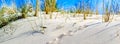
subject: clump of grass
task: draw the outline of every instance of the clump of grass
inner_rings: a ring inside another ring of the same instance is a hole
[[[22,13],[21,17],[23,18],[27,18],[29,16],[28,13],[30,12],[34,12],[32,11],[33,9],[31,4],[23,4],[23,6],[21,6],[20,11],[21,15]],[[36,16],[36,15],[35,14],[35,16]]]
[[[49,12],[55,12],[57,10],[56,7],[56,0],[45,0],[45,10],[46,14],[49,14]]]
[[[85,11],[84,11],[83,15],[83,19],[86,20],[88,15],[89,14],[93,13],[88,9]]]
[[[52,14],[49,13],[57,11],[56,6],[56,0],[45,0],[45,10],[46,14],[50,14],[50,20],[52,18]]]
[[[21,18],[21,17],[16,14],[17,13],[15,9],[4,7],[3,6],[0,10],[0,28],[1,28],[11,22]]]
[[[4,26],[8,23],[8,20],[3,17],[6,9],[4,6],[1,10],[0,8],[0,28]]]
[[[27,11],[28,13],[27,9],[27,6],[25,4],[21,9],[22,17],[25,18],[27,17]]]
[[[79,9],[75,11],[77,12],[75,13],[79,13],[79,14],[83,12]]]
[[[110,18],[110,13],[108,9],[108,5],[105,9],[105,5],[104,0],[103,1],[103,11],[105,15],[103,15],[103,22],[109,22]],[[112,8],[111,6],[110,8]]]
[[[98,15],[99,14],[98,9],[96,9],[96,13],[94,14]]]
[[[109,22],[110,18],[110,13],[106,7],[105,15],[103,17],[103,21],[105,22]]]
[[[0,18],[0,28],[8,24],[8,20],[4,18]]]

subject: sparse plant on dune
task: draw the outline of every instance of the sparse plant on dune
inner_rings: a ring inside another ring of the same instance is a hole
[[[88,15],[93,13],[88,9],[85,11],[84,11],[83,15],[84,15],[83,19],[84,17],[84,20],[86,20]]]
[[[30,2],[26,2],[26,3],[22,5],[19,9],[20,9],[20,13],[22,14],[21,17],[24,18],[28,17],[28,14],[33,12],[33,8],[31,3]],[[37,8],[36,6],[37,9],[36,8],[35,14],[31,16],[37,16],[36,11],[38,12],[37,13],[39,12],[37,10],[38,10],[38,6]],[[37,2],[38,2],[38,1],[37,0]]]
[[[38,16],[39,6],[40,5],[39,0],[36,0],[36,5],[35,16]]]
[[[95,8],[95,14],[98,15],[99,13],[98,8],[99,10],[98,5],[99,7],[98,2],[98,0],[95,1],[96,7],[95,6],[96,10]]]
[[[79,13],[79,14],[83,12],[79,9],[75,11],[77,12],[75,13]]]
[[[32,12],[32,6],[29,4],[24,4],[20,9],[21,15],[22,13],[22,18],[26,18],[28,16],[28,12]]]
[[[98,15],[99,14],[98,9],[98,8],[97,6],[95,14]]]
[[[56,0],[45,0],[45,10],[46,14],[49,14],[49,12],[55,12],[56,10]]]
[[[75,12],[79,14],[83,13],[82,12],[82,9],[80,9],[81,3],[79,3],[77,7]]]
[[[106,8],[106,11],[104,12],[106,12],[104,16],[103,15],[104,22],[109,22],[110,18],[110,14]]]
[[[9,11],[8,8],[4,7],[2,7],[2,9],[0,11],[0,28],[8,24],[9,20],[10,19],[5,16],[9,16],[4,14],[8,11]]]
[[[27,9],[27,6],[25,4],[21,9],[22,17],[25,18],[27,17],[27,11],[28,13]]]
[[[56,0],[45,0],[45,10],[46,14],[50,14],[50,20],[52,18],[52,14],[49,13],[57,11],[56,10]]]
[[[2,17],[0,19],[0,28],[8,24],[8,19],[6,19]]]
[[[113,3],[108,2],[108,4],[110,4],[110,6],[107,5],[107,7],[106,8],[104,7],[106,5],[104,4],[104,0],[103,0],[103,11],[105,15],[103,15],[103,20],[104,22],[110,22],[110,20],[112,20],[113,18],[111,19],[110,16],[111,16],[111,14],[115,14],[115,11],[114,10],[118,6],[112,7],[117,4],[114,4],[116,2],[112,0],[113,1]],[[109,8],[110,7],[110,8]],[[114,16],[114,15],[113,15]]]
[[[84,0],[82,0],[82,7],[83,19],[86,20],[88,15],[91,14],[92,14],[92,12],[90,8],[90,1],[92,0],[88,0],[86,3]]]
[[[111,2],[113,3],[110,3],[110,4],[109,8],[110,6],[109,13],[111,15],[105,15],[108,16],[109,20],[107,25],[105,26],[107,26],[112,22],[115,17],[113,16],[118,15],[119,11],[119,7],[117,2],[115,1],[117,0],[112,0]]]
[[[9,22],[14,21],[18,19],[17,17],[18,17],[16,14],[16,10],[11,8],[3,7],[2,8],[0,11],[0,28],[8,24]]]
[[[49,9],[49,0],[45,0],[45,11],[47,15],[50,10]]]
[[[108,7],[105,8],[106,5],[105,6],[104,0],[103,1],[103,11],[105,15],[103,15],[103,21],[105,22],[109,22],[108,25],[113,19],[114,15],[116,11],[116,9],[114,12],[114,10],[117,6],[115,5],[118,5],[114,3],[116,3],[115,0],[112,0],[113,3],[110,3],[110,0],[107,4],[111,4],[106,6]],[[111,19],[111,15],[113,14],[113,17]]]

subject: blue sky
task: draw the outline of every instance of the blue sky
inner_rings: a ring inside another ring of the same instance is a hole
[[[70,10],[72,8],[76,8],[74,7],[78,6],[78,4],[82,1],[86,1],[84,2],[88,3],[88,0],[57,0],[57,6],[59,9]],[[96,8],[97,5],[98,7],[98,9],[100,13],[102,13],[103,7],[102,8],[103,3],[103,0],[94,0],[90,0],[89,4],[92,10],[94,11]],[[13,1],[14,0],[3,0],[5,1],[1,0],[0,1],[0,7],[4,4],[8,6],[12,6],[11,5]],[[18,6],[16,7],[20,7],[21,6],[27,2],[30,1],[28,0],[15,0],[15,4]],[[105,1],[105,5],[108,5],[108,1],[109,2],[113,3],[113,1],[117,2],[119,5],[120,5],[120,4],[119,4],[120,0],[104,0]],[[30,0],[31,4],[32,2],[32,6],[35,7],[36,5],[35,6],[36,0]],[[41,0],[41,4],[44,9],[43,5],[44,7],[44,0]],[[113,7],[114,7],[114,6],[113,5]]]

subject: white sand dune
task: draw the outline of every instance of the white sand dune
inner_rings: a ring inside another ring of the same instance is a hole
[[[8,25],[2,28],[7,28],[8,32],[9,33],[11,32],[12,34],[8,34],[4,32],[3,33],[3,29],[1,30],[0,31],[1,35],[0,33],[0,44],[119,44],[120,42],[120,35],[119,37],[120,31],[120,21],[119,21],[120,19],[113,19],[113,21],[108,24],[109,23],[103,23],[101,17],[102,16],[96,16],[98,17],[92,16],[94,17],[89,17],[89,19],[87,20],[83,20],[82,17],[75,17],[67,16],[69,17],[66,21],[66,17],[60,16],[59,16],[55,19],[48,19],[46,15],[46,19],[45,20],[43,16],[41,17],[30,17],[25,19],[21,19],[11,23],[11,25]],[[45,26],[46,27],[45,29],[45,33],[43,34],[42,35],[40,30],[42,29],[41,26]],[[12,28],[9,28],[9,26],[12,26]],[[13,29],[12,31],[9,29]]]

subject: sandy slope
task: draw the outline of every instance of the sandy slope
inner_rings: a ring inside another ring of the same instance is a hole
[[[119,31],[120,23],[118,22],[113,22],[113,24],[112,22],[110,26],[105,26],[105,24],[103,24],[103,23],[98,25],[94,25],[94,27],[92,26],[89,27],[84,29],[83,31],[79,31],[76,33],[74,34],[76,35],[71,36],[67,37],[69,36],[65,37],[63,37],[60,43],[63,44],[119,44],[120,43],[120,39],[118,33],[119,35],[120,31],[119,33],[120,29]]]
[[[66,17],[60,16],[59,16],[55,19],[51,19],[47,18],[48,16],[47,17],[46,15],[46,19],[44,19],[45,17],[43,16],[41,17],[32,17],[24,19],[19,20],[11,23],[11,25],[8,25],[3,28],[9,28],[6,30],[9,30],[8,32],[10,33],[11,32],[12,34],[6,34],[5,32],[1,32],[4,30],[0,30],[0,33],[3,33],[1,34],[0,35],[0,44],[119,44],[120,42],[119,33],[120,35],[119,28],[120,26],[119,17],[113,20],[113,22],[112,22],[107,26],[105,26],[109,23],[103,23],[101,19],[101,16],[96,16],[98,17],[94,16],[88,18],[90,19],[86,20],[83,20],[82,17],[74,17],[66,16],[68,17],[66,21]],[[43,34],[41,34],[40,30],[42,29],[41,27],[42,25],[46,27],[45,29],[45,33]],[[13,31],[10,30],[8,29],[10,29],[9,26],[12,26]],[[116,15],[115,17],[117,17]],[[16,32],[13,32],[14,31]]]

